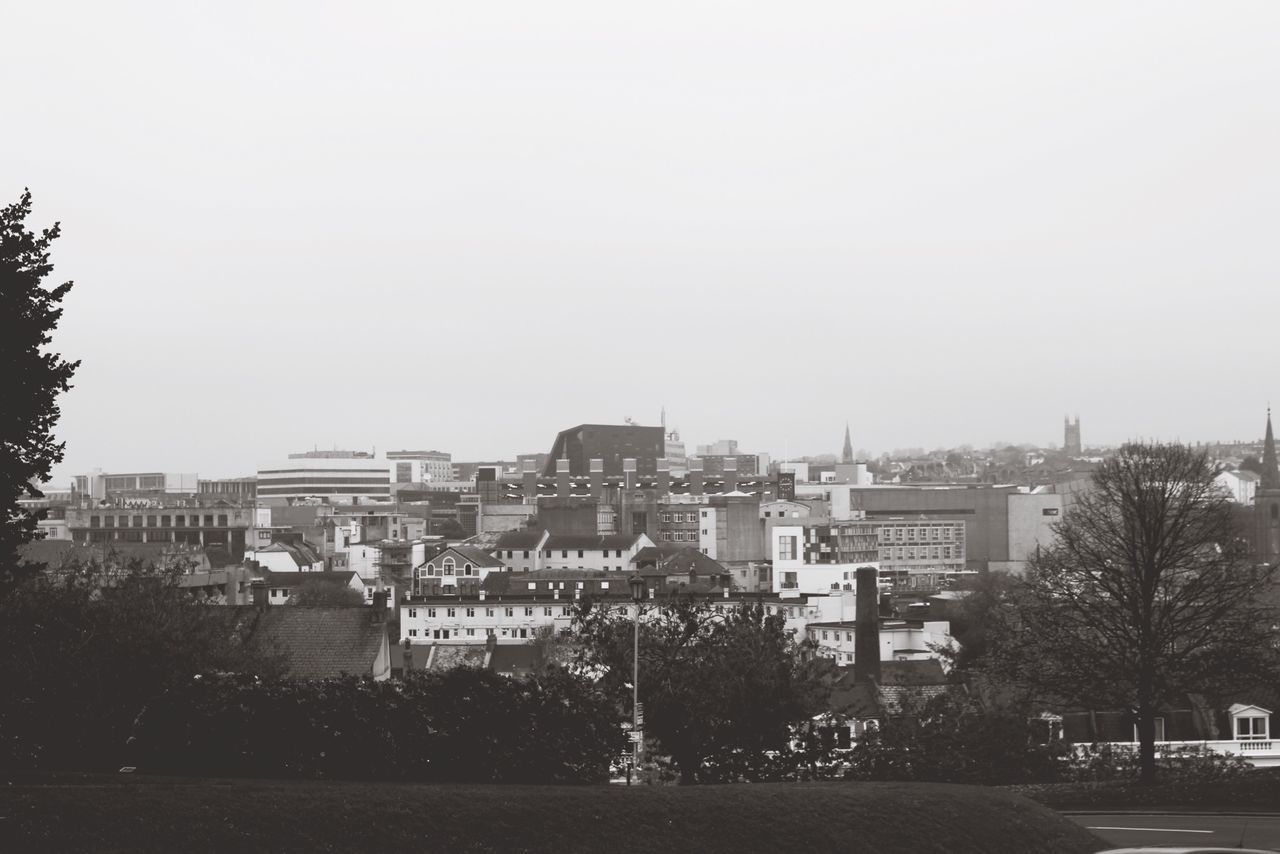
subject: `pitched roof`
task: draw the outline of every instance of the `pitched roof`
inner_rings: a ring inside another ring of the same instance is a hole
[[[346,586],[350,585],[352,577],[356,575],[354,571],[298,572],[279,572],[267,571],[264,575],[265,580],[272,586],[288,587],[299,586],[307,582],[318,582],[340,584]]]
[[[622,550],[631,548],[642,535],[638,534],[580,535],[574,534],[553,534],[547,539],[544,549],[581,550]]]
[[[722,564],[695,548],[684,548],[667,558],[662,566],[671,574],[688,574],[691,570],[699,576],[715,576],[729,574],[729,570]]]
[[[502,594],[514,589],[521,591],[520,587],[512,588],[512,584],[527,586],[527,582],[570,580],[626,578],[628,574],[615,571],[547,568],[538,570],[516,572],[510,571],[488,573],[480,588],[488,594]]]
[[[441,561],[447,557],[452,556],[455,562],[470,563],[474,566],[484,568],[500,568],[505,566],[502,562],[483,549],[472,546],[459,545],[449,547],[431,556],[423,563]]]
[[[301,606],[268,608],[261,612],[250,642],[269,652],[276,651],[284,657],[289,676],[302,679],[317,679],[335,677],[344,673],[356,675],[371,675],[379,654],[387,640],[385,624],[379,619],[375,619],[372,608],[364,606]]]
[[[501,533],[496,543],[496,548],[517,550],[532,549],[537,547],[545,532],[540,529],[523,529]]]

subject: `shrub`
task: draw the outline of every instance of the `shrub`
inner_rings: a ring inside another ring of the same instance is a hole
[[[484,670],[460,668],[442,673],[415,673],[405,680],[378,682],[354,677],[310,682],[272,682],[231,674],[201,677],[150,702],[135,724],[130,746],[133,763],[145,771],[195,775],[477,782],[574,783],[607,781],[610,761],[622,751],[624,737],[613,707],[588,683],[557,669],[537,677],[515,680]]]

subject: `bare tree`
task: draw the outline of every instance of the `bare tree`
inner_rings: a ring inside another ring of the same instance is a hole
[[[1094,706],[1132,709],[1139,741],[1141,782],[1155,781],[1155,711],[1182,691],[1198,691],[1217,696],[1273,678],[1277,671],[1276,616],[1262,598],[1272,581],[1273,568],[1251,561],[1247,541],[1237,532],[1229,501],[1214,482],[1215,472],[1204,453],[1180,445],[1128,444],[1094,473],[1092,490],[1082,496],[1057,527],[1058,543],[1035,556],[999,631],[992,668],[1046,697]]]

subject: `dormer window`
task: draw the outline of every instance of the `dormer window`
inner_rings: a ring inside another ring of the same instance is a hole
[[[1232,722],[1234,740],[1241,741],[1261,741],[1269,739],[1269,720],[1272,712],[1257,706],[1247,706],[1240,704],[1235,704],[1228,709]]]

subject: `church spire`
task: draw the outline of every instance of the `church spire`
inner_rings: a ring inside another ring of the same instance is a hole
[[[1277,455],[1272,425],[1270,407],[1268,407],[1262,464],[1261,482],[1260,488],[1271,490],[1280,490],[1280,467],[1277,462]]]
[[[849,426],[847,421],[842,454],[841,464],[851,464],[855,462]]]

